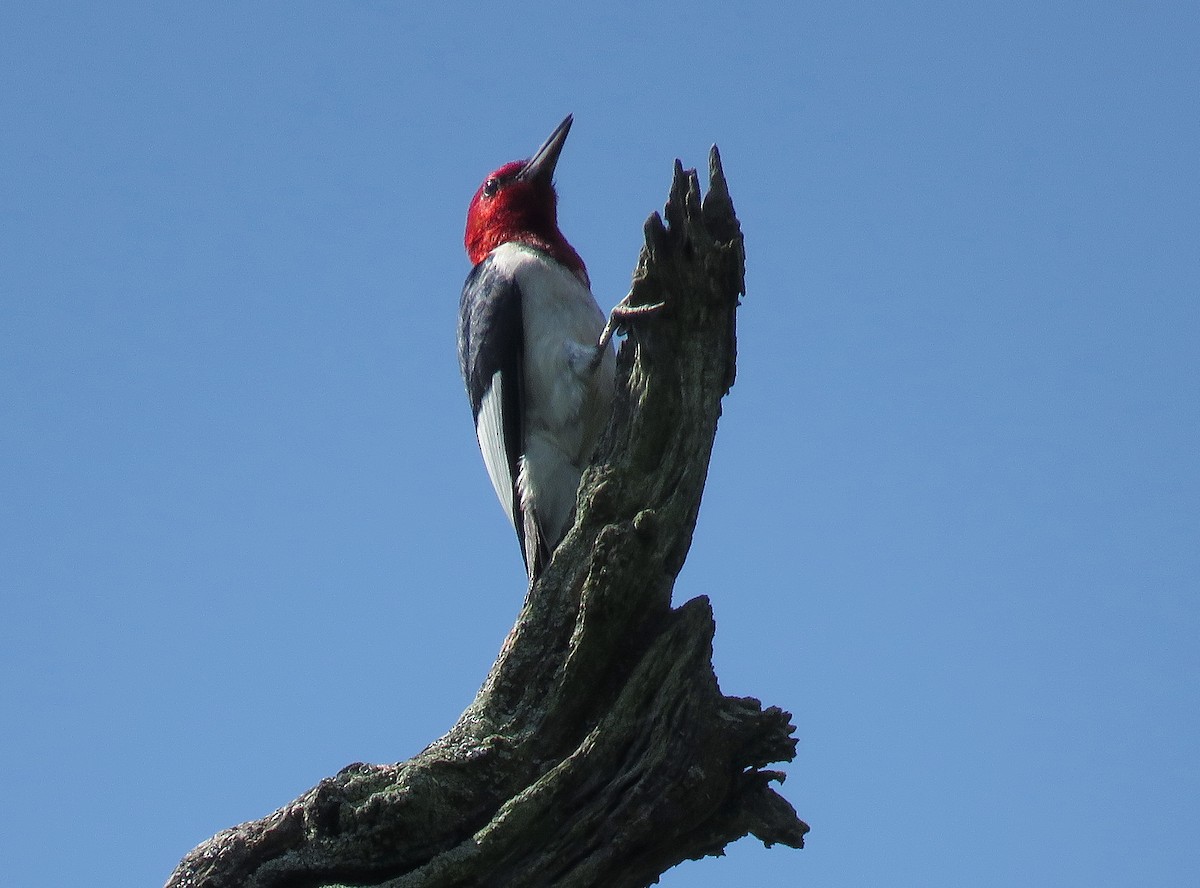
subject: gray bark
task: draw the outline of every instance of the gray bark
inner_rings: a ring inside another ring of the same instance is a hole
[[[770,785],[784,774],[764,768],[796,754],[789,714],[753,699],[722,696],[710,663],[715,623],[706,597],[671,609],[671,590],[691,544],[723,396],[735,380],[735,312],[745,283],[741,234],[715,148],[710,157],[710,190],[701,202],[698,176],[677,164],[664,219],[651,215],[633,283],[632,304],[666,303],[662,310],[634,321],[620,352],[614,416],[581,483],[576,521],[538,582],[529,590],[522,611],[475,700],[449,732],[409,761],[386,765],[352,764],[272,815],[224,831],[188,853],[167,883],[168,888],[366,885],[411,888],[462,886],[644,887],[681,860],[720,853],[726,844],[751,833],[766,843],[801,847],[807,827]]]

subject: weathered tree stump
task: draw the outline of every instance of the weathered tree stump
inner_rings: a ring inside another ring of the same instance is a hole
[[[580,487],[576,521],[524,602],[524,606],[477,698],[450,731],[409,761],[386,765],[351,764],[270,816],[223,831],[188,854],[167,882],[167,888],[299,888],[340,885],[439,888],[454,886],[546,886],[642,888],[679,861],[720,853],[726,844],[750,833],[765,842],[801,847],[807,827],[769,784],[784,777],[765,766],[795,757],[790,714],[752,699],[722,696],[711,665],[714,618],[703,596],[672,610],[671,591],[692,539],[723,396],[735,380],[735,311],[745,285],[742,237],[715,147],[710,156],[710,189],[702,202],[696,173],[677,165],[664,217],[651,215],[633,283],[632,304],[666,303],[662,310],[636,321],[619,353],[614,415]]]

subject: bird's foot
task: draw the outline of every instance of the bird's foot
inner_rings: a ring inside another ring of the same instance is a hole
[[[629,325],[633,321],[655,313],[660,310],[666,305],[666,301],[636,306],[629,303],[633,295],[632,289],[613,309],[608,318],[597,343],[593,365],[598,366],[603,357],[604,352],[615,334],[625,331]]]

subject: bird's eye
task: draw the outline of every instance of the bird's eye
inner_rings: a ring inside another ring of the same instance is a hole
[[[484,195],[489,197],[495,195],[499,187],[499,180],[494,177],[490,177],[485,181],[483,191]]]

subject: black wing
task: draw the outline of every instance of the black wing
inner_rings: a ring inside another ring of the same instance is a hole
[[[526,567],[532,577],[538,572],[544,559],[535,524],[523,511],[518,483],[524,438],[522,419],[524,415],[523,321],[521,292],[516,280],[489,256],[474,267],[466,281],[461,298],[458,341],[460,367],[468,393],[480,448],[493,486],[517,533]]]

